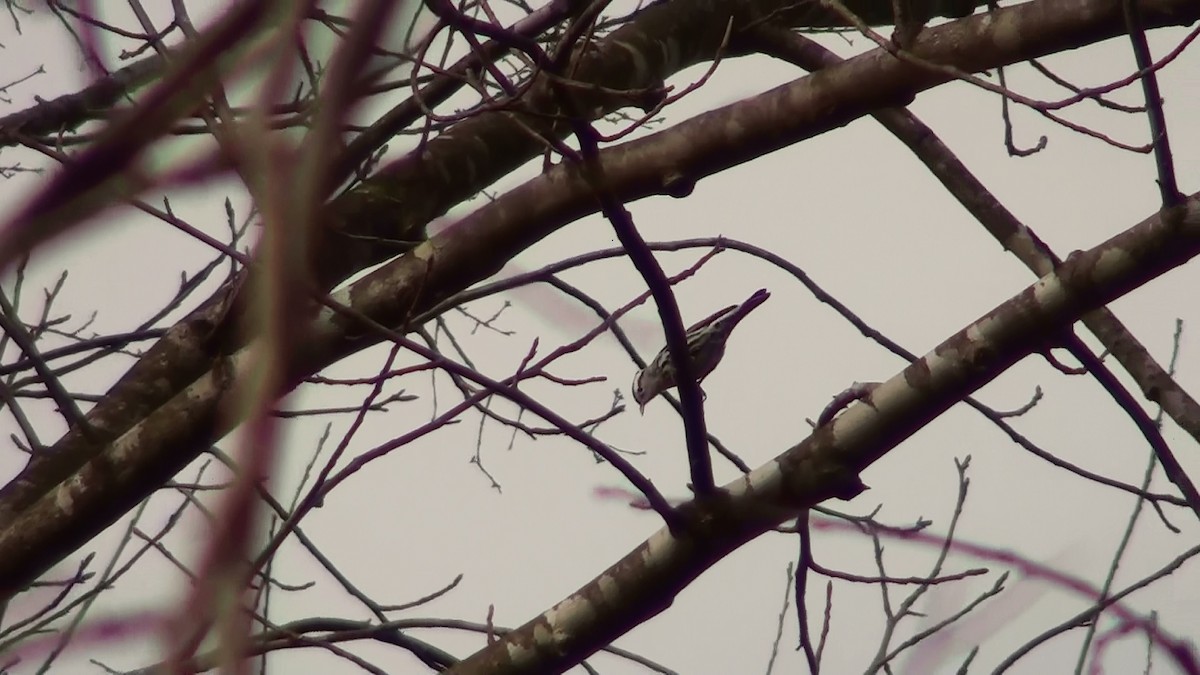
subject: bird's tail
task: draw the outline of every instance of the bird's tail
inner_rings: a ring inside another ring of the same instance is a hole
[[[729,330],[730,330],[747,315],[770,297],[770,293],[765,289],[759,289],[733,311],[726,320],[730,323]]]

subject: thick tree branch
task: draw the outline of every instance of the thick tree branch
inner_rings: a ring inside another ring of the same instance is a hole
[[[205,375],[212,356],[202,348],[205,319],[200,317],[165,337],[166,347],[147,356],[140,374],[168,378],[180,392],[175,397],[155,379],[126,379],[107,413],[114,422],[103,430],[122,439],[103,448],[89,447],[76,438],[77,453],[66,458],[49,477],[27,474],[0,501],[0,575],[8,596],[89,539],[179,470],[238,420],[218,414],[236,364],[227,358]],[[946,78],[877,51],[734,105],[702,115],[666,131],[600,153],[613,194],[625,201],[666,191],[665,177],[702,177],[847,123],[876,108],[899,104]],[[592,186],[557,168],[510,193],[335,297],[385,325],[403,325],[409,316],[498,271],[513,255],[595,208]],[[1119,8],[1106,1],[1076,2],[1022,4],[982,18],[973,18],[925,30],[912,48],[922,58],[973,72],[1109,38],[1123,29]],[[312,339],[288,367],[293,381],[373,343],[376,338],[356,335],[329,315],[318,316]],[[1196,20],[1200,7],[1188,0],[1158,0],[1144,3],[1142,16],[1147,26]],[[371,207],[377,218],[412,215],[378,193]],[[130,426],[150,411],[155,411],[135,427]]]
[[[505,637],[450,668],[450,674],[561,673],[638,624],[668,608],[677,594],[707,569],[741,545],[828,498],[852,498],[861,488],[857,475],[933,419],[1026,356],[1038,352],[1047,334],[1059,333],[1089,309],[1111,301],[1200,254],[1200,194],[1192,195],[1180,209],[1155,215],[1092,250],[1071,256],[1061,267],[950,338],[873,391],[867,401],[853,405],[831,423],[761,467],[723,487],[727,499],[687,503],[678,510],[698,524],[678,536],[664,528],[578,591]],[[1112,613],[1123,621],[1140,624],[1188,673],[1197,670],[1193,654],[1185,645],[1124,608],[1115,606]]]
[[[407,251],[425,237],[424,226],[456,204],[478,192],[540,153],[544,145],[528,132],[561,139],[571,127],[558,120],[556,98],[544,87],[521,100],[524,117],[505,111],[486,113],[467,119],[408,156],[384,168],[364,184],[332,201],[310,247],[317,254],[311,270],[321,288],[327,289],[356,271]],[[810,27],[840,25],[840,20],[814,0],[759,0],[750,4],[739,0],[683,0],[653,5],[594,46],[571,73],[574,80],[590,84],[595,92],[656,90],[666,77],[716,55],[732,18],[737,30],[766,20]],[[233,351],[219,327],[241,319],[239,310],[229,308],[242,286],[236,283],[219,292],[177,324],[88,413],[88,420],[104,442],[117,438],[213,367],[215,354]],[[103,450],[73,428],[48,452],[34,457],[20,475],[0,490],[0,527]],[[596,117],[630,104],[629,97],[595,93],[576,99],[575,105]],[[873,25],[890,22],[890,5],[872,0],[845,3],[866,22]],[[964,15],[965,0],[929,0],[931,14]],[[1162,11],[1151,11],[1145,20],[1150,27],[1163,20]]]
[[[1003,247],[1039,276],[1050,273],[1061,261],[1054,251],[1002,204],[941,140],[934,131],[905,109],[893,108],[874,111],[875,119],[909,148],[947,189]],[[1183,387],[1178,384],[1108,308],[1101,307],[1085,315],[1082,322],[1135,380],[1146,399],[1160,405],[1168,416],[1200,444],[1200,405]],[[819,70],[836,66],[842,59],[804,36],[772,27],[762,27],[747,34],[744,39],[764,52],[809,70]]]
[[[138,61],[115,72],[80,91],[41,102],[34,106],[0,118],[0,146],[18,145],[17,139],[22,136],[47,136],[73,129],[94,118],[107,116],[112,106],[139,88],[159,77],[165,69],[165,60],[156,56]]]

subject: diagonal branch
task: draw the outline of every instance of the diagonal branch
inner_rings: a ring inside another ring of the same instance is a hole
[[[0,572],[5,596],[13,593],[103,529],[194,458],[238,420],[219,414],[228,384],[229,358],[218,359],[203,346],[213,315],[201,311],[169,334],[110,395],[111,405],[92,419],[107,437],[122,440],[99,448],[71,435],[43,463],[52,470],[25,472],[0,495]],[[937,75],[897,60],[877,49],[831,69],[681,123],[672,129],[602,151],[599,157],[614,196],[624,201],[675,191],[680,183],[709,175],[847,123],[877,108],[898,104],[944,81]],[[408,318],[500,270],[512,256],[596,208],[593,185],[557,167],[509,193],[334,297],[387,326],[404,325]],[[925,60],[952,64],[963,70],[980,70],[1102,40],[1124,30],[1119,11],[1106,1],[1030,3],[925,30],[912,48]],[[317,316],[312,338],[288,365],[291,382],[376,342],[377,336],[358,335],[326,313]],[[1148,27],[1200,18],[1200,6],[1189,0],[1154,0],[1146,3],[1143,19]],[[391,222],[413,216],[376,192],[369,215]],[[356,211],[339,212],[352,221]]]
[[[121,69],[77,92],[40,102],[36,105],[0,118],[0,147],[16,145],[19,136],[49,136],[78,126],[96,117],[106,116],[111,107],[134,91],[161,76],[167,64],[163,58],[156,56],[135,62]]]
[[[1048,274],[1061,263],[1060,258],[1030,229],[1002,204],[938,137],[936,133],[912,114],[901,108],[889,108],[871,113],[883,126],[909,147],[929,170],[1002,246],[1038,275]],[[1083,316],[1082,321],[1137,383],[1146,399],[1163,407],[1164,412],[1200,444],[1200,404],[1174,380],[1108,308],[1101,307]],[[762,27],[747,36],[747,40],[764,52],[809,70],[832,68],[843,61],[839,57],[803,36],[781,29]]]
[[[1200,194],[1193,194],[1178,209],[1154,215],[1089,251],[1075,254],[1056,270],[943,342],[931,352],[873,390],[866,401],[851,406],[834,421],[749,474],[723,487],[726,499],[689,502],[677,510],[696,525],[679,531],[661,530],[579,590],[501,640],[491,644],[447,671],[455,675],[537,673],[560,673],[668,606],[693,580],[729,553],[807,508],[831,498],[849,499],[863,489],[857,475],[938,416],[1027,356],[1041,350],[1047,335],[1059,334],[1089,309],[1109,302],[1200,255]],[[1124,607],[1113,606],[1113,615],[1142,629],[1189,673],[1197,670],[1194,653],[1185,642],[1168,635]]]
[[[404,253],[425,237],[424,225],[535,157],[544,147],[535,136],[561,138],[568,132],[553,94],[542,87],[520,101],[526,116],[503,111],[485,113],[462,122],[329,203],[311,242],[313,273],[319,287],[326,290],[359,270]],[[764,0],[748,3],[737,0],[683,0],[653,5],[589,49],[572,69],[572,77],[591,94],[579,97],[575,104],[596,118],[630,103],[624,93],[659,88],[665,78],[691,65],[713,58],[731,21],[738,29],[766,19],[811,27],[836,25],[838,19],[814,1]],[[216,354],[233,352],[240,344],[226,345],[219,327],[242,317],[229,307],[241,289],[238,281],[219,292],[169,330],[88,413],[88,420],[104,442],[123,434],[214,366]],[[6,523],[98,454],[103,448],[73,428],[47,452],[34,458],[20,475],[0,490],[0,524]],[[855,0],[845,4],[871,25],[890,21],[890,8],[873,0]],[[375,138],[382,144],[404,115],[380,126]],[[1152,13],[1145,20],[1150,27],[1163,18]],[[955,11],[961,15],[962,0],[955,0]],[[942,0],[921,0],[936,8]]]

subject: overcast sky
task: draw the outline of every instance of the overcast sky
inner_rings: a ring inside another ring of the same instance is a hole
[[[575,590],[658,529],[658,518],[596,494],[597,487],[626,487],[618,474],[575,443],[554,436],[531,440],[472,415],[358,473],[304,521],[304,530],[358,586],[382,604],[410,602],[463,575],[457,590],[404,616],[485,621],[491,604],[496,625],[516,627]],[[629,205],[648,241],[723,235],[771,249],[797,265],[875,328],[921,354],[1035,280],[944,191],[908,150],[871,120],[864,120],[701,181],[686,199],[652,198]],[[864,472],[869,492],[831,507],[901,525],[927,517],[938,534],[947,528],[958,488],[954,459],[971,456],[969,497],[958,530],[963,540],[1006,549],[1099,585],[1134,504],[1134,499],[1047,466],[964,406],[958,406]],[[801,440],[830,397],[856,381],[885,381],[904,363],[864,338],[787,274],[728,250],[676,290],[686,322],[765,287],[773,296],[741,325],[720,368],[705,383],[708,427],[754,468]],[[1153,214],[1159,203],[1153,160],[1056,127],[1026,109],[1014,110],[1017,142],[1027,147],[1046,134],[1048,148],[1028,158],[1007,157],[996,96],[955,83],[919,97],[911,107],[1008,207],[1061,255],[1093,246]],[[791,535],[760,537],[703,575],[666,611],[615,643],[683,673],[757,673],[766,668],[797,543]],[[127,331],[175,293],[181,270],[194,271],[212,256],[202,244],[131,209],[120,209],[36,253],[25,284],[51,286],[63,269],[71,272],[55,308],[78,324],[95,311],[95,333]],[[1045,449],[1098,473],[1137,485],[1150,455],[1135,426],[1090,377],[1066,377],[1039,358],[1028,358],[980,392],[979,399],[1001,410],[1020,408],[1040,386],[1045,398],[1012,425]],[[1078,599],[1038,581],[1012,577],[1007,592],[938,643],[902,659],[896,672],[954,672],[972,645],[981,644],[973,672],[988,672],[1017,645],[1083,608]],[[481,370],[498,378],[513,372],[536,336],[543,354],[593,328],[596,317],[544,287],[516,292],[495,326],[512,334],[478,331],[456,313],[448,317]],[[1112,308],[1162,363],[1168,362],[1177,317],[1186,323],[1177,381],[1194,394],[1200,375],[1194,330],[1200,267],[1192,263],[1125,297]],[[42,64],[47,73],[8,90],[0,115],[76,89],[84,78],[76,51],[52,19],[23,19],[21,36],[2,18],[0,81],[11,82]],[[686,497],[687,467],[680,421],[663,400],[654,400],[640,417],[635,407],[600,428],[600,439],[637,454],[630,459],[669,497]],[[527,387],[573,421],[606,412],[616,388],[626,396],[635,368],[607,336],[559,365],[559,376],[605,375],[606,383],[566,389],[538,382]],[[828,673],[860,672],[875,652],[882,624],[878,587],[837,583],[825,664]],[[1200,56],[1193,47],[1160,74],[1182,190],[1190,194],[1200,186]],[[286,584],[316,583],[303,592],[273,594],[271,616],[277,623],[309,616],[370,618],[299,546],[286,546],[272,570]],[[668,124],[803,76],[797,69],[762,57],[724,61],[709,83],[667,111]],[[94,609],[96,617],[168,610],[186,591],[187,579],[160,555],[152,554]],[[1200,624],[1200,563],[1193,561],[1128,601],[1178,637]],[[1185,510],[1167,512],[1182,534],[1170,534],[1153,515],[1144,516],[1118,578],[1118,588],[1151,572],[1196,543],[1200,529]],[[429,419],[435,407],[428,373],[389,384],[420,396],[367,419],[348,455],[367,450]],[[1115,40],[1045,60],[1059,75],[1093,86],[1130,73],[1134,65],[1127,41]],[[175,212],[216,236],[224,232],[226,196],[244,218],[249,200],[238,186],[223,180],[169,193]],[[337,440],[351,419],[331,416],[289,422],[275,490],[290,499],[326,422]],[[528,269],[615,242],[611,225],[594,216],[569,226],[519,257],[513,268]],[[97,649],[91,644],[61,658],[54,672],[101,673],[91,658],[120,670],[145,665],[158,658],[151,636]],[[590,265],[565,277],[615,309],[645,288],[628,261]],[[1000,565],[955,555],[944,572],[990,566],[990,575],[936,589],[917,607],[933,620],[951,614],[995,582]],[[869,539],[848,533],[820,532],[813,546],[820,564],[865,575],[877,574]],[[1070,118],[1129,143],[1146,143],[1147,121],[1088,105],[1071,108]],[[1082,630],[1037,649],[1010,673],[1070,672],[1075,666]],[[886,541],[889,575],[923,576],[936,550]],[[318,648],[275,658],[287,672],[347,672],[351,665]],[[1146,640],[1134,636],[1107,647],[1105,673],[1143,672]],[[663,344],[654,309],[645,305],[624,321],[647,358]],[[306,387],[286,402],[292,408],[354,404],[365,391]],[[99,395],[129,364],[103,363],[66,379],[72,391]],[[396,648],[366,644],[356,652],[392,673],[428,672]],[[206,527],[194,514],[167,541],[178,558],[195,563]],[[0,181],[0,223],[45,179],[27,174]],[[806,672],[796,645],[795,608],[789,608],[776,672]],[[484,644],[476,634],[437,631],[417,634],[463,658]],[[375,348],[328,369],[331,376],[377,373],[388,350]],[[1032,97],[1062,96],[1024,65],[1008,71],[1009,85]],[[1168,421],[1163,434],[1193,477],[1200,471],[1196,445]],[[825,35],[819,41],[844,55],[869,48],[862,38]],[[53,409],[43,405],[36,421],[46,443],[63,431]],[[24,459],[14,448],[1,446],[0,480],[16,474]],[[808,604],[812,617],[823,613],[825,579],[814,574]],[[690,265],[702,251],[660,256],[669,275]],[[609,655],[593,660],[604,673],[646,672]],[[31,152],[4,149],[0,164],[45,165]],[[1160,57],[1185,33],[1156,31],[1150,44]],[[506,299],[492,297],[469,308],[478,317],[492,316]],[[153,499],[152,514],[166,514],[180,498],[166,491]],[[457,395],[446,380],[438,378],[438,411]],[[717,458],[718,483],[734,479],[737,469]],[[500,490],[472,462],[481,433],[482,463]],[[696,67],[671,81],[681,87],[705,71]],[[6,411],[0,417],[4,439],[17,430]],[[96,543],[102,557],[118,536],[111,532]],[[27,319],[40,307],[40,293],[28,294]],[[1133,87],[1114,96],[1126,104],[1140,101]],[[537,170],[532,167],[497,187],[512,187]],[[447,223],[479,205],[477,200],[449,214]],[[1173,673],[1157,653],[1152,673]],[[1174,492],[1160,475],[1154,489]]]

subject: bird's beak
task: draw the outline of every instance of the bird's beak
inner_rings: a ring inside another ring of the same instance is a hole
[[[643,403],[639,403],[639,412],[643,417],[644,415],[644,410],[645,404]]]

